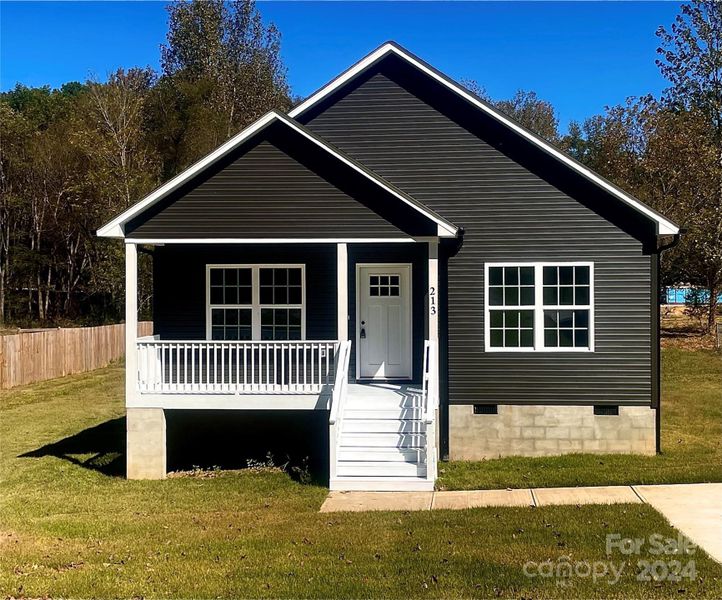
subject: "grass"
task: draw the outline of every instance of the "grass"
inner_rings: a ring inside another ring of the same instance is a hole
[[[645,505],[485,509],[457,511],[322,514],[317,511],[328,490],[320,486],[298,484],[279,471],[228,471],[209,477],[177,477],[162,481],[131,481],[108,475],[103,465],[123,458],[114,455],[56,444],[106,422],[116,423],[123,412],[121,367],[112,368],[0,393],[0,597],[135,597],[162,598],[215,597],[430,597],[564,597],[664,598],[685,596],[718,598],[722,596],[722,567],[700,552],[694,555],[697,577],[691,581],[638,582],[638,559],[661,559],[643,549],[641,556],[605,555],[605,538],[610,533],[643,539],[654,533],[675,537],[675,533],[657,512]],[[601,561],[625,567],[621,578],[615,585],[575,575],[559,584],[554,578],[526,577],[523,567],[527,561],[558,563],[565,556],[573,563]],[[683,445],[696,448],[703,443],[686,432]],[[680,367],[678,373],[699,388],[700,382]],[[697,358],[682,356],[677,359],[693,367]],[[122,435],[122,428],[114,427],[108,435]],[[700,438],[714,432],[697,430]]]
[[[482,461],[460,461],[441,465],[438,487],[446,489],[478,489],[514,487],[541,487],[587,485],[722,482],[722,354],[712,351],[691,352],[668,347],[662,353],[662,419],[661,436],[662,454],[654,456],[573,454],[563,456],[536,458],[514,457]]]

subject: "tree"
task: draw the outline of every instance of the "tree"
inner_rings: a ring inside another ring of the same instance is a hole
[[[539,98],[535,91],[518,90],[511,99],[494,102],[496,107],[513,118],[525,127],[548,141],[555,142],[559,140],[558,121],[553,105],[549,102]]]
[[[656,61],[663,75],[672,83],[662,97],[672,111],[689,114],[695,122],[695,139],[698,151],[697,159],[688,165],[693,171],[685,173],[691,193],[685,225],[688,229],[689,248],[690,252],[685,261],[688,269],[709,290],[708,329],[712,329],[715,320],[718,294],[722,287],[722,3],[712,0],[695,0],[688,4],[683,4],[670,30],[660,26],[657,32],[662,44],[658,51],[661,58]]]
[[[280,34],[273,24],[265,26],[253,0],[189,0],[170,4],[168,8],[170,19],[166,45],[162,46],[161,57],[164,77],[172,84],[173,90],[182,99],[179,103],[187,112],[185,119],[184,151],[181,156],[182,166],[219,145],[239,130],[272,108],[287,109],[290,105],[286,71],[280,56]]]

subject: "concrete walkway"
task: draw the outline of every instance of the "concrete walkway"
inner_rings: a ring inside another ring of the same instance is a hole
[[[422,492],[330,492],[320,509],[321,512],[412,511],[439,509],[464,509],[482,507],[508,507],[597,504],[636,503],[648,503],[661,513],[688,538],[701,547],[718,562],[722,562],[722,483],[694,484],[586,487]]]

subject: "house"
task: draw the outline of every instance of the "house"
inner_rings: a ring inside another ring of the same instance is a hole
[[[534,456],[572,452],[655,453],[659,431],[658,265],[660,253],[679,238],[678,226],[552,146],[395,43],[385,43],[285,115],[272,111],[100,229],[98,235],[125,240],[127,297],[126,388],[128,478],[162,478],[166,471],[166,411],[199,410],[327,410],[331,489],[431,489],[439,459],[479,459],[510,455]],[[137,253],[141,247],[153,250],[155,336],[136,339]]]

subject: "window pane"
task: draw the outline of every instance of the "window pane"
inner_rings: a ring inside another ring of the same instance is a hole
[[[261,331],[261,340],[272,340],[273,338],[273,327],[271,326],[262,326]]]
[[[490,288],[490,295],[489,302],[491,306],[496,306],[503,305],[503,288],[499,287]]]
[[[296,285],[300,286],[302,282],[302,278],[301,276],[302,270],[299,268],[293,268],[288,270],[289,281],[287,282],[291,285]]]
[[[301,317],[302,311],[299,309],[292,309],[288,311],[289,315],[289,319],[288,321],[291,326],[296,326],[300,329],[301,321]]]
[[[489,267],[489,285],[503,285],[503,269],[500,267]]]
[[[544,285],[557,285],[557,267],[543,267],[543,281]]]
[[[492,330],[490,333],[490,345],[493,347],[503,347],[503,330],[497,329],[499,330]]]
[[[571,287],[559,287],[559,305],[572,305],[574,301],[573,288]]]
[[[379,288],[377,287],[371,287],[370,290],[370,296],[379,296]]]
[[[226,287],[224,290],[224,304],[238,304],[238,288],[234,287]]]
[[[224,333],[223,327],[213,327],[212,330],[212,339],[215,340],[223,340],[224,338]]]
[[[283,309],[275,310],[274,321],[276,325],[288,325],[288,311]]]
[[[521,285],[534,285],[534,267],[520,267],[520,281]]]
[[[532,305],[535,303],[534,294],[534,288],[530,287],[521,288],[521,296],[520,300],[522,305]]]
[[[556,311],[544,311],[544,328],[556,328],[557,324],[557,320],[556,319],[557,315]]]
[[[300,287],[293,287],[289,289],[289,304],[302,304],[302,292]]]
[[[525,347],[533,347],[534,343],[533,334],[533,330],[522,330],[520,333],[521,336],[520,341],[520,346]]]
[[[238,269],[238,281],[239,285],[248,286],[252,286],[252,269],[248,268]]]
[[[212,317],[211,321],[213,325],[223,325],[224,321],[223,309],[214,309],[211,311]]]
[[[505,311],[505,327],[510,327],[517,328],[519,323],[519,315],[518,311]]]
[[[571,330],[567,330],[561,329],[563,330],[559,330],[559,347],[573,347],[573,334]]]
[[[577,285],[582,284],[588,284],[590,280],[589,277],[589,266],[576,266],[575,269],[575,282]]]
[[[252,287],[241,287],[238,291],[238,304],[252,304]]]
[[[210,285],[222,285],[223,281],[223,271],[220,269],[210,269]]]
[[[380,292],[380,296],[389,296],[389,287],[384,285],[379,288]]]
[[[237,325],[238,321],[239,311],[231,309],[225,311],[225,319],[226,325]]]
[[[589,338],[587,329],[578,329],[574,331],[575,344],[573,344],[577,347],[589,347]]]
[[[515,306],[519,305],[519,289],[516,287],[505,287],[504,292],[505,304],[511,306]]]
[[[570,311],[559,311],[558,316],[559,328],[573,328],[573,313]]]
[[[261,309],[261,321],[262,325],[273,324],[273,309]]]
[[[514,329],[506,329],[505,332],[505,347],[519,347],[519,335],[518,330]]]
[[[291,327],[290,329],[289,327],[289,339],[292,340],[300,340],[301,338],[301,331],[300,327],[298,328]]]
[[[227,327],[226,329],[225,327],[225,332],[224,339],[227,340],[237,340],[238,338],[238,329],[235,327]]]
[[[589,287],[575,287],[575,304],[580,305],[585,305],[589,304]]]
[[[574,271],[573,267],[559,267],[559,284],[564,285],[569,285],[573,284]]]
[[[210,300],[211,304],[223,304],[223,287],[211,287]]]
[[[273,304],[273,287],[267,287],[261,286],[260,291],[260,304]]]
[[[379,277],[377,276],[370,276],[370,285],[375,286],[379,285]]]
[[[227,286],[237,286],[237,269],[224,269],[224,284]]]
[[[543,291],[543,304],[553,306],[558,305],[558,301],[557,288],[555,287],[545,287]]]
[[[518,272],[518,267],[504,267],[504,285],[518,285],[519,281]]]
[[[288,304],[288,288],[284,287],[274,287],[274,304]]]
[[[490,327],[503,327],[503,312],[501,311],[495,310],[490,312]]]
[[[273,285],[273,269],[265,268],[260,270],[260,285]]]
[[[520,311],[520,323],[521,327],[526,328],[533,328],[534,324],[534,313],[531,311]]]
[[[582,327],[586,328],[589,324],[589,310],[578,310],[574,311],[575,319],[575,327]]]
[[[558,347],[557,334],[557,330],[554,329],[550,330],[546,329],[544,333],[544,341],[545,347]]]

